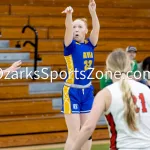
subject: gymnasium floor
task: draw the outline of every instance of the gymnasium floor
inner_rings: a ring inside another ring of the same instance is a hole
[[[108,150],[109,149],[109,145],[107,144],[102,144],[100,145],[93,145],[91,150]],[[39,149],[42,150],[65,150],[62,148],[56,148],[58,149],[53,148],[51,149]]]
[[[46,145],[34,146],[20,147],[8,148],[0,149],[3,150],[65,150],[63,149],[64,145],[65,144],[55,144],[53,145]],[[105,140],[101,141],[93,141],[93,145],[91,150],[108,150],[109,148],[109,142],[108,140]]]

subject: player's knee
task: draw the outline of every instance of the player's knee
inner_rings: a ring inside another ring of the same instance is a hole
[[[80,130],[75,130],[73,131],[69,131],[68,133],[68,137],[73,140],[75,140],[78,135],[79,131]]]

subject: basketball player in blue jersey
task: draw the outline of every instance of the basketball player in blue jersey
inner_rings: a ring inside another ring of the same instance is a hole
[[[94,48],[95,48],[98,41],[100,26],[98,18],[96,12],[96,4],[94,0],[90,0],[89,5],[89,11],[92,18],[92,30],[88,39],[85,39],[85,37],[88,32],[87,24],[86,19],[82,18],[77,19],[73,21],[72,18],[73,9],[72,7],[68,7],[61,13],[66,13],[66,18],[65,23],[66,29],[64,39],[64,55],[67,67],[68,72],[68,76],[66,80],[65,79],[65,84],[63,88],[63,103],[62,112],[64,113],[67,126],[68,130],[68,136],[65,147],[65,150],[70,150],[70,149],[74,142],[82,126],[87,119],[92,107],[94,97],[93,94],[93,87],[91,84],[91,80],[87,78],[90,74],[92,70],[88,68],[93,68],[94,60]],[[90,137],[85,143],[83,147],[82,146],[82,150],[90,150],[91,148],[92,142],[92,138]]]

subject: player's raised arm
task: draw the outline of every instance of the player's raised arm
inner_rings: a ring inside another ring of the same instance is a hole
[[[72,18],[73,8],[70,6],[66,8],[62,13],[66,13],[66,18],[65,23],[66,29],[64,39],[64,43],[66,47],[70,45],[73,39],[73,26],[72,21],[73,23]]]
[[[90,36],[90,40],[94,47],[96,44],[97,44],[99,35],[100,28],[100,24],[96,13],[96,4],[94,0],[90,0],[89,3],[89,11],[91,15],[92,19],[92,30]]]

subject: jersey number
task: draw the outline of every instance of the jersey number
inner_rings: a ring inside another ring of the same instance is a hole
[[[144,95],[141,93],[139,95],[139,100],[141,100],[142,110],[143,113],[146,113],[147,112],[147,108],[146,107]],[[137,99],[133,94],[133,99],[135,106],[137,102]],[[141,108],[137,107],[136,112],[137,113],[139,113],[140,109]]]
[[[91,69],[92,64],[92,60],[85,60],[84,62],[85,66],[84,69],[85,71],[89,69],[90,67]]]

